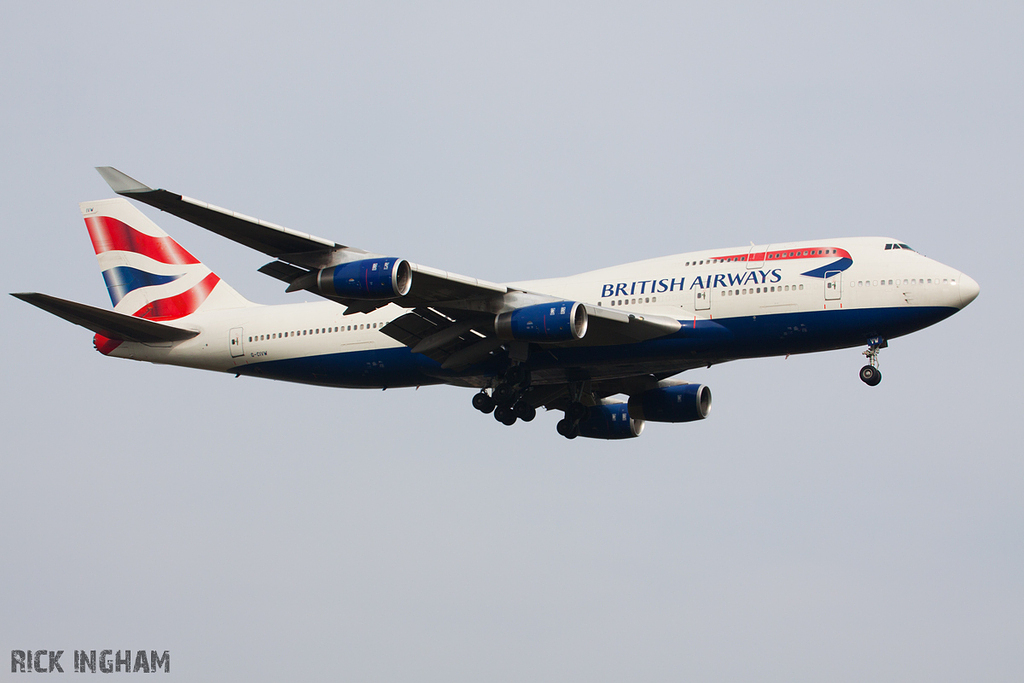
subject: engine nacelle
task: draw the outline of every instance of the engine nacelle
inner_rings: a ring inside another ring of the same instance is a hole
[[[497,315],[495,321],[496,334],[500,339],[540,343],[570,341],[584,338],[588,325],[588,316],[584,305],[578,302],[564,301],[528,306]]]
[[[316,286],[319,292],[325,295],[352,299],[375,300],[384,300],[397,298],[405,295],[410,291],[412,275],[409,263],[403,259],[387,258],[376,258],[350,262],[320,270],[316,277]]]
[[[641,394],[630,397],[628,404],[629,415],[635,419],[657,422],[668,422],[673,423],[693,421],[706,418],[710,411],[712,399],[710,387],[700,384],[685,384],[649,390]]]
[[[579,435],[583,437],[605,439],[624,439],[637,437],[642,433],[645,424],[642,419],[635,419],[630,416],[626,403],[599,404],[590,408],[587,418],[579,423]]]

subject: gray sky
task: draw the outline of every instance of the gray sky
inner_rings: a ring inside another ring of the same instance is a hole
[[[735,363],[685,375],[712,385],[716,404],[709,420],[689,425],[650,424],[640,439],[617,443],[558,437],[553,413],[509,429],[470,408],[471,391],[440,387],[382,392],[329,390],[102,358],[92,349],[91,334],[6,296],[1,299],[3,488],[0,507],[0,649],[64,649],[68,672],[73,649],[168,649],[177,680],[521,680],[1018,681],[1024,676],[1024,531],[1018,254],[1024,250],[1024,6],[1018,3],[701,4],[546,4],[507,5],[242,4],[18,3],[6,8],[0,31],[0,110],[6,162],[0,175],[7,252],[2,291],[40,291],[97,305],[110,305],[76,203],[112,195],[92,167],[111,164],[143,181],[327,238],[496,282],[555,276],[686,250],[851,235],[891,235],[977,279],[983,293],[969,308],[935,327],[893,342],[881,355],[884,383],[872,390],[857,379],[861,350]],[[247,297],[267,304],[300,300],[257,271],[265,257],[146,207],[145,212]]]

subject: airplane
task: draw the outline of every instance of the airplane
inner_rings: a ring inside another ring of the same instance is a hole
[[[681,423],[707,418],[712,404],[710,387],[674,379],[680,372],[738,359],[780,356],[864,346],[867,362],[858,373],[867,386],[879,385],[878,355],[888,341],[935,324],[970,304],[979,294],[979,284],[966,274],[922,255],[903,242],[889,237],[850,237],[705,250],[622,264],[567,277],[500,284],[468,277],[336,243],[143,184],[112,167],[96,168],[115,194],[152,206],[272,257],[259,271],[288,284],[286,292],[313,292],[319,301],[281,305],[260,305],[245,299],[124,198],[82,202],[81,208],[113,306],[113,311],[33,292],[11,295],[94,332],[94,348],[108,356],[330,387],[386,389],[441,384],[476,388],[471,405],[505,425],[534,420],[538,407],[564,412],[556,431],[566,438],[626,439],[640,436],[646,422]]]

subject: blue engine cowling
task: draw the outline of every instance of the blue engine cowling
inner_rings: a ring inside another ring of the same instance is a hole
[[[569,341],[584,338],[588,325],[588,317],[584,305],[577,302],[564,301],[528,306],[497,315],[495,321],[496,334],[500,339],[541,343]]]
[[[654,389],[629,398],[628,406],[630,417],[655,422],[668,422],[673,423],[693,421],[706,418],[710,411],[712,401],[710,387],[700,384],[687,384]]]
[[[317,275],[316,285],[319,292],[326,295],[352,299],[379,300],[393,299],[406,295],[411,287],[411,267],[405,259],[383,258],[376,258],[350,262],[320,270]]]
[[[587,418],[579,423],[579,435],[583,437],[605,439],[624,439],[638,437],[644,429],[644,421],[640,419],[635,419],[630,416],[626,403],[612,403],[593,406],[589,410]]]

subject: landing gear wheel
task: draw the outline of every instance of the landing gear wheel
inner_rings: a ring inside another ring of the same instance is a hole
[[[881,380],[881,373],[877,368],[871,365],[864,365],[859,372],[860,379],[866,384],[870,386],[877,386]]]
[[[496,386],[492,393],[492,398],[498,406],[508,406],[515,402],[517,392],[512,384],[502,383]]]
[[[472,404],[474,408],[485,414],[488,414],[494,411],[496,405],[494,399],[486,393],[482,392],[475,395],[472,400]]]
[[[564,418],[557,423],[556,428],[558,433],[568,439],[575,439],[579,434],[578,425],[567,418]]]
[[[511,406],[498,406],[494,411],[494,415],[496,420],[507,426],[511,426],[516,422],[517,418],[515,411]]]
[[[530,404],[520,401],[514,407],[515,415],[524,422],[531,422],[536,416],[536,408]]]

